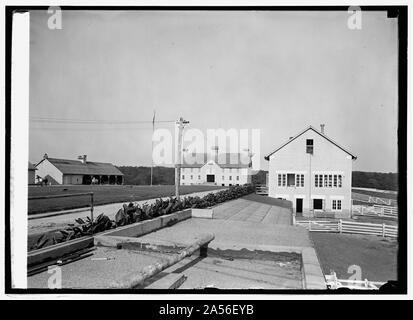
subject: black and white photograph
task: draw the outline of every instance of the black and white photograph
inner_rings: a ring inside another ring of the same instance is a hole
[[[260,294],[332,294],[407,294],[407,6],[357,6],[341,4],[337,7],[228,6],[222,7],[103,6],[69,6],[56,2],[52,6],[6,7],[6,70],[6,148],[6,219],[6,286],[10,293],[73,293],[182,294]],[[248,306],[239,306],[238,314],[249,314]]]

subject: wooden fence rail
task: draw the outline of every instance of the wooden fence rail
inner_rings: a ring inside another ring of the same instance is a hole
[[[368,281],[367,279],[363,280],[342,279],[338,279],[335,272],[331,272],[333,273],[330,275],[325,275],[326,283],[327,287],[331,289],[346,288],[354,289],[363,290],[379,289],[381,286],[385,284],[385,282]]]
[[[256,194],[263,195],[268,195],[268,186],[266,185],[256,185]]]
[[[353,205],[352,209],[352,213],[356,215],[369,216],[379,217],[383,217],[395,219],[398,219],[398,209],[397,207],[387,206],[377,205],[369,206],[357,205]]]
[[[381,236],[384,237],[397,238],[398,234],[398,227],[396,226],[388,225],[384,223],[380,224],[370,223],[365,223],[349,221],[341,219],[337,221],[319,220],[295,220],[294,224],[300,226],[304,227],[310,231],[315,232],[324,232],[347,233],[364,234]]]

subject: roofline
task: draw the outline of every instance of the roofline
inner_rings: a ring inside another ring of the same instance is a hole
[[[183,168],[201,168],[208,164],[210,161],[215,162],[213,163],[221,168],[251,168],[251,163],[247,165],[248,164],[239,164],[241,165],[235,164],[220,164],[215,161],[216,160],[211,159],[201,165],[199,164],[181,164],[180,167]]]
[[[35,165],[36,167],[45,160],[49,160],[49,162],[52,165],[64,175],[75,175],[78,173],[65,173],[58,168],[58,167],[54,165],[52,161],[50,161],[49,158],[44,158]],[[124,176],[124,175],[119,169],[119,168],[111,163],[95,162],[91,162],[90,160],[90,163],[110,164],[111,165],[117,169],[120,173],[121,174],[112,174],[110,175]],[[50,159],[65,160],[76,161],[74,160],[66,159],[54,158],[50,158]],[[95,174],[90,174],[93,175]],[[37,168],[36,169],[37,171]]]
[[[357,158],[358,157],[354,155],[344,148],[338,144],[330,138],[320,132],[310,125],[310,126],[283,144],[266,156],[263,158],[268,161],[269,161],[269,157],[288,144],[293,141],[306,132],[311,129],[312,130],[317,133],[324,138],[348,154],[352,157],[352,160],[356,160]]]

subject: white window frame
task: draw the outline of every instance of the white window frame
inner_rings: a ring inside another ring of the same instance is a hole
[[[332,199],[332,206],[331,204],[332,211],[339,212],[343,211],[342,210],[342,200],[340,199]]]

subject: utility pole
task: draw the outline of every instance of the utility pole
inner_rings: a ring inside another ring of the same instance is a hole
[[[153,137],[155,126],[155,109],[153,115],[152,127],[153,131],[152,138],[152,148],[151,161],[151,165],[150,180],[150,184],[152,187],[153,181]]]
[[[182,151],[182,140],[183,130],[186,124],[189,124],[189,121],[185,120],[181,117],[180,119],[176,121],[176,123],[178,127],[178,135],[177,148],[175,166],[175,195],[178,200],[180,196],[179,192],[180,180],[181,173]]]

